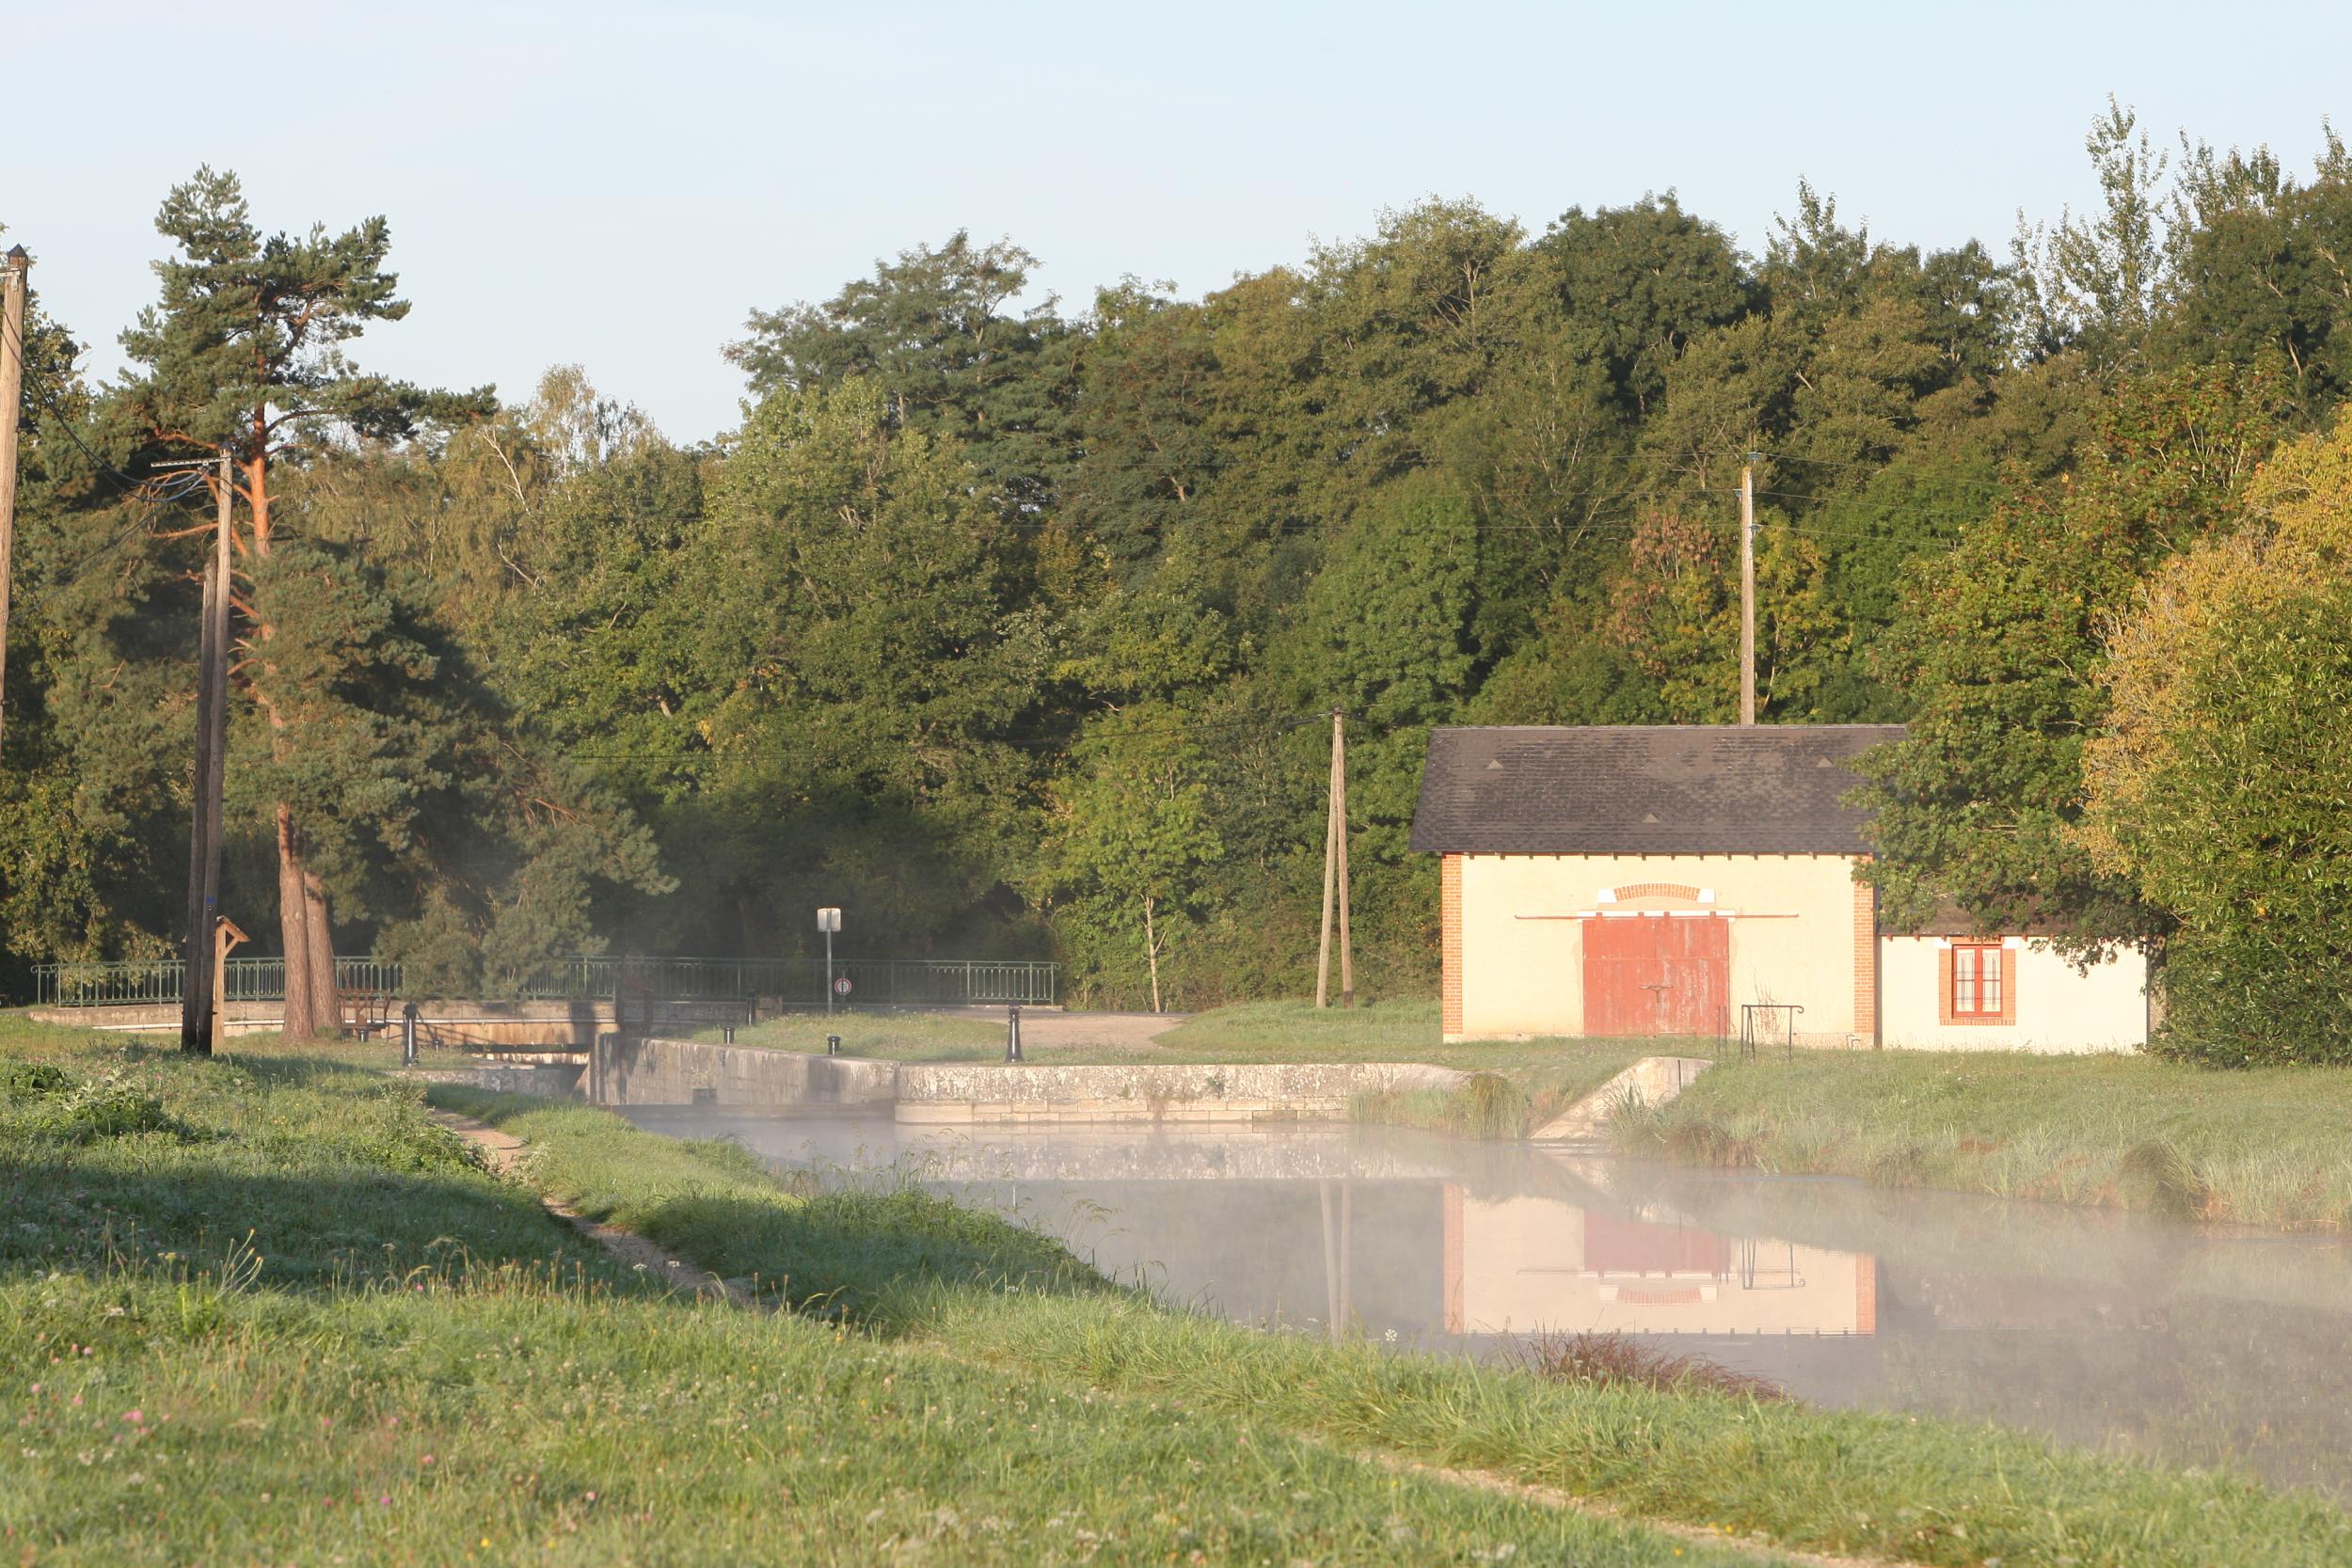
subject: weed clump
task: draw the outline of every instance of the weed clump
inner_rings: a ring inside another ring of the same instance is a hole
[[[1729,1169],[1755,1168],[1761,1164],[1755,1142],[1705,1117],[1665,1119],[1657,1141],[1665,1153],[1681,1163]]]
[[[159,1099],[128,1082],[118,1069],[65,1089],[43,1089],[32,1101],[34,1109],[18,1123],[27,1132],[80,1145],[97,1139],[153,1132],[171,1135],[184,1141],[198,1141],[202,1134],[169,1113]]]
[[[1535,1375],[1551,1381],[1593,1386],[1641,1386],[1670,1393],[1704,1392],[1765,1402],[1788,1400],[1786,1390],[1769,1379],[1732,1369],[1704,1356],[1671,1354],[1619,1332],[1581,1332],[1573,1334],[1545,1334],[1526,1341],[1514,1352],[1515,1363]]]
[[[2211,1189],[2191,1160],[2170,1140],[2159,1137],[2143,1140],[2127,1150],[2119,1164],[2116,1182],[2127,1203],[2178,1218],[2192,1218],[2204,1214],[2212,1201]]]
[[[1498,1073],[1481,1072],[1470,1075],[1454,1095],[1449,1118],[1453,1130],[1465,1136],[1486,1139],[1509,1139],[1522,1137],[1527,1133],[1531,1108],[1529,1097],[1518,1085]]]
[[[63,1091],[72,1086],[75,1080],[61,1068],[52,1063],[38,1061],[0,1061],[0,1096],[12,1101],[34,1100]]]

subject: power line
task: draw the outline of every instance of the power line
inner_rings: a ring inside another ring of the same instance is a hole
[[[56,406],[52,399],[44,398],[40,404],[40,412],[47,413],[92,466],[111,474],[129,487],[141,488],[146,482],[133,476],[92,451],[83,439],[73,421]]]

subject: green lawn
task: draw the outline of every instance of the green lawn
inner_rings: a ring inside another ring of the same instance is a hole
[[[1717,1067],[1675,1101],[1620,1126],[1626,1147],[1681,1159],[1785,1172],[1849,1175],[1884,1185],[1914,1185],[2077,1203],[2117,1205],[2274,1227],[2352,1228],[2352,1073],[2313,1067],[2217,1071],[2135,1055],[2047,1056],[2010,1053],[1802,1052],[1792,1060]]]
[[[1528,1374],[1241,1329],[1114,1289],[1042,1240],[909,1189],[807,1195],[773,1183],[735,1147],[660,1141],[599,1110],[433,1090],[532,1139],[525,1178],[725,1275],[755,1279],[775,1313],[691,1303],[602,1259],[424,1118],[415,1086],[292,1050],[253,1048],[215,1062],[0,1024],[0,1395],[18,1416],[0,1460],[0,1535],[24,1561],[682,1562],[787,1561],[1710,1564],[1764,1560],[1648,1528],[1645,1516],[1810,1546],[1938,1564],[2324,1564],[2352,1560],[2352,1521],[2329,1505],[2219,1476],[2144,1468],[1985,1430],[1687,1392],[1549,1384]],[[1475,1467],[1590,1497],[1624,1515],[1608,1520],[1401,1472],[1384,1459]]]
[[[785,1194],[730,1148],[661,1143],[586,1109],[566,1112],[585,1135],[539,1149],[541,1180],[596,1186],[677,1244],[728,1253],[804,1308],[773,1314],[689,1302],[608,1262],[424,1117],[416,1089],[336,1060],[255,1046],[212,1062],[0,1024],[0,1398],[15,1418],[0,1460],[0,1541],[23,1562],[559,1563],[1337,1563],[1565,1561],[1638,1568],[1755,1561],[1660,1533],[1394,1471],[1256,1418],[1110,1393],[1063,1370],[958,1354],[891,1330],[893,1306],[923,1291],[988,1296],[1008,1280],[1085,1298],[1109,1288],[1039,1239],[912,1194],[815,1199]]]

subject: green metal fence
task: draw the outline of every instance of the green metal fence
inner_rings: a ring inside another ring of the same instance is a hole
[[[758,996],[788,1006],[821,1005],[826,995],[827,968],[821,958],[755,959],[697,958],[638,958],[581,955],[545,963],[503,994],[515,999],[558,1001],[611,998],[624,979],[631,991],[665,1000],[731,1000]],[[836,959],[831,974],[850,980],[849,1005],[1051,1004],[1057,994],[1057,964],[1021,960],[901,959]],[[40,964],[35,969],[36,1005],[72,1006],[137,1004],[176,1005],[182,998],[185,965],[178,959]],[[284,997],[284,961],[274,957],[226,959],[224,1003],[271,1002]],[[338,986],[348,994],[405,995],[402,966],[368,958],[338,958]]]

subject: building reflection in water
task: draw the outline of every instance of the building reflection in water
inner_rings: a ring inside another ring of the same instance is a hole
[[[1442,1327],[1449,1335],[1589,1330],[1648,1335],[1873,1334],[1877,1327],[1877,1262],[1873,1257],[1772,1239],[1722,1235],[1668,1212],[1630,1217],[1540,1196],[1482,1200],[1449,1183],[1444,1189],[1445,1310]]]

